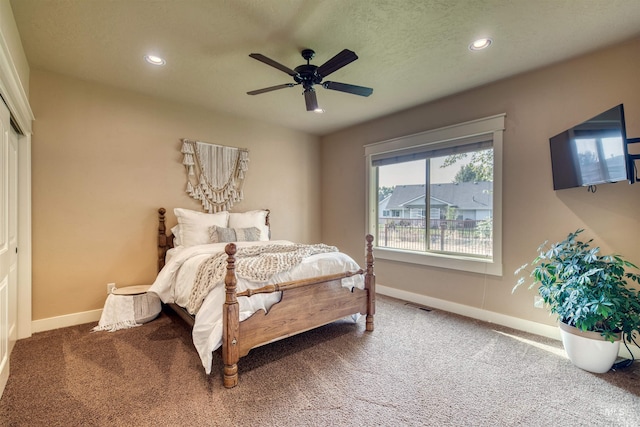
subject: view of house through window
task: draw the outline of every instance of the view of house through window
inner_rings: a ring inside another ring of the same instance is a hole
[[[414,153],[410,156],[400,156],[373,163],[378,183],[378,196],[377,247],[414,251],[433,252],[488,258],[493,256],[493,149],[489,141],[450,148]]]
[[[502,276],[502,181],[503,137],[506,114],[492,116],[365,145],[365,154],[367,165],[367,228],[374,237],[374,252],[378,259]]]

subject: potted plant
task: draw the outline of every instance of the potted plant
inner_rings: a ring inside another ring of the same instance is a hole
[[[529,264],[525,264],[514,272],[517,276],[531,267],[530,275],[533,279],[529,286],[529,290],[537,285],[538,292],[551,312],[558,315],[561,337],[570,360],[577,366],[588,371],[601,373],[606,372],[611,368],[617,357],[621,336],[626,344],[632,342],[637,345],[635,335],[640,329],[640,296],[635,289],[628,287],[628,281],[640,283],[640,277],[637,266],[618,255],[600,255],[600,247],[591,247],[592,239],[585,242],[578,240],[578,236],[584,230],[580,229],[569,234],[565,240],[554,244],[543,243],[538,249],[538,256]],[[525,277],[520,277],[513,291],[528,281]]]

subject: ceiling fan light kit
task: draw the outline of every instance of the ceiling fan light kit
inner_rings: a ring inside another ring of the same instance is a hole
[[[326,89],[348,93],[366,97],[372,94],[373,90],[372,88],[337,82],[327,81],[323,83],[323,78],[354,61],[359,58],[353,51],[346,49],[343,50],[320,66],[310,64],[310,60],[315,56],[315,52],[310,49],[303,49],[301,55],[308,62],[297,67],[293,70],[259,53],[251,53],[249,56],[288,74],[294,79],[295,83],[287,83],[247,92],[250,95],[256,95],[272,91],[295,86],[302,85],[304,89],[303,93],[307,111],[319,112],[321,110],[318,106],[316,92],[314,86],[319,85]]]

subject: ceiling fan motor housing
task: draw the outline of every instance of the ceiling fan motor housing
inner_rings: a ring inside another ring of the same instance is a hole
[[[297,67],[293,70],[298,74],[294,77],[294,81],[302,84],[306,88],[315,84],[320,84],[322,80],[322,76],[317,73],[317,66],[309,64],[305,64]]]

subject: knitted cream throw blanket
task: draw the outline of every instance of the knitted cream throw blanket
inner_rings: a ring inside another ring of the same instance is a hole
[[[338,248],[324,244],[306,245],[301,244],[287,245],[271,245],[254,246],[238,249],[235,255],[235,274],[239,277],[258,282],[265,282],[278,273],[286,271],[300,264],[304,258],[320,253],[337,252]],[[223,281],[226,271],[226,263],[227,255],[224,251],[212,256],[201,264],[196,275],[195,282],[186,307],[191,314],[196,314],[210,290]]]

